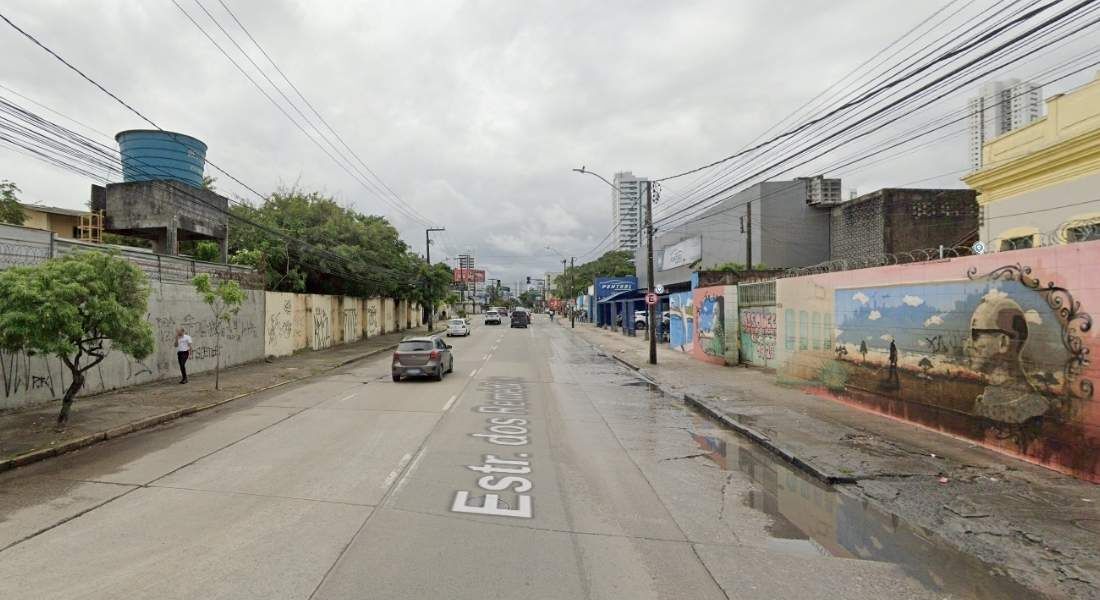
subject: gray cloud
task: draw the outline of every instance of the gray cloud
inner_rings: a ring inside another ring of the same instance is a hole
[[[494,276],[508,281],[560,268],[559,258],[544,249],[547,245],[578,256],[595,246],[610,227],[609,189],[594,179],[569,172],[581,163],[609,177],[618,169],[656,177],[708,161],[737,149],[934,10],[927,3],[834,1],[790,2],[720,0],[687,2],[442,1],[408,2],[226,0],[291,78],[366,161],[409,204],[449,229],[435,250],[448,255],[472,247]],[[6,1],[4,12],[165,127],[194,135],[210,144],[209,157],[263,192],[293,183],[326,191],[362,211],[391,216],[413,248],[423,251],[423,229],[394,211],[347,176],[253,89],[168,0]],[[0,82],[108,133],[145,125],[9,29],[0,29]],[[30,201],[76,208],[86,201],[89,182],[0,149],[0,176],[17,181]],[[966,166],[961,139],[846,177],[845,185],[862,191],[911,181]],[[191,0],[178,1],[219,36]],[[215,0],[201,0],[216,16],[227,17]],[[222,190],[250,196],[223,178]],[[955,175],[928,184],[958,184]],[[670,182],[670,196],[687,185]]]

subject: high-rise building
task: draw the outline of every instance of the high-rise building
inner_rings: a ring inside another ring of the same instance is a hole
[[[647,178],[633,176],[632,172],[619,172],[614,175],[613,182],[616,188],[612,194],[612,221],[615,227],[612,236],[613,250],[621,250],[634,251],[639,245],[644,211],[643,204],[643,196],[646,192]]]
[[[1042,107],[1043,101],[1042,88],[1032,83],[1014,79],[988,82],[982,85],[978,95],[968,100],[969,122],[969,161],[972,170],[979,170],[983,165],[982,148],[985,143],[994,138],[1034,122],[1042,116]]]

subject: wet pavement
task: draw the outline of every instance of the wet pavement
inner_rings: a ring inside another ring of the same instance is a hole
[[[0,475],[0,598],[686,598],[1027,598],[995,570],[934,543],[935,536],[881,512],[846,486],[825,486],[660,391],[571,334],[541,318],[528,330],[478,326],[469,338],[455,339],[456,370],[443,381],[389,382],[387,357],[362,362],[168,425]]]

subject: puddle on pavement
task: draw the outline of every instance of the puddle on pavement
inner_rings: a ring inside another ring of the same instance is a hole
[[[991,571],[991,567],[970,556],[937,542],[933,533],[910,525],[860,500],[839,492],[835,487],[822,484],[746,440],[741,440],[731,433],[718,436],[689,431],[690,435],[705,457],[721,469],[743,473],[757,486],[742,498],[744,505],[767,514],[772,523],[765,529],[770,536],[767,548],[809,558],[827,556],[893,563],[931,590],[952,594],[960,598],[995,599],[1028,597],[1028,591],[1007,578]]]

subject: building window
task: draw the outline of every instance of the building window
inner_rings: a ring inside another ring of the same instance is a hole
[[[799,311],[799,350],[808,350],[808,341],[809,335],[808,331],[809,327],[808,311]]]
[[[821,341],[821,314],[815,311],[812,315],[812,344],[814,350],[822,350]]]
[[[832,350],[833,346],[833,337],[832,316],[829,312],[823,314],[823,350]]]
[[[1072,243],[1083,242],[1087,241],[1100,240],[1100,222],[1095,223],[1080,225],[1066,229],[1066,243]]]
[[[1001,242],[1000,249],[1001,251],[1025,249],[1034,247],[1034,241],[1033,236],[1029,235],[1005,239]]]

